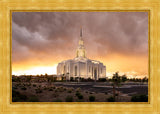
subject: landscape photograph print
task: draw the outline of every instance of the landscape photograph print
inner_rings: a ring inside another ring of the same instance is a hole
[[[92,102],[147,102],[149,101],[149,44],[149,15],[147,11],[104,11],[78,12],[80,11],[64,12],[53,11],[47,12],[19,12],[13,11],[11,21],[11,41],[12,46],[11,57],[11,66],[12,70],[11,81],[11,102],[15,103],[18,102]]]

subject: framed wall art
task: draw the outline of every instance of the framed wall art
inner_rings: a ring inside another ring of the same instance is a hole
[[[1,66],[0,79],[1,83],[0,96],[0,111],[3,113],[74,113],[138,113],[158,114],[160,112],[158,102],[160,102],[159,80],[159,41],[159,22],[160,16],[159,1],[154,0],[142,1],[100,1],[56,1],[52,0],[46,1],[41,1],[31,0],[18,2],[14,1],[0,1],[0,37]]]

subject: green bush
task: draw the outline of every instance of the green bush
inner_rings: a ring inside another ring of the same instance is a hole
[[[79,91],[78,93],[77,91],[75,95],[77,96],[80,95]]]
[[[53,85],[52,89],[56,89],[55,85],[54,87]]]
[[[118,96],[118,93],[116,93],[115,96]]]
[[[99,78],[100,83],[101,82],[105,82],[106,80],[106,78]]]
[[[31,102],[39,102],[39,101],[38,97],[35,96],[31,96],[28,101]]]
[[[89,100],[90,102],[94,102],[95,100],[95,96],[89,96]]]
[[[23,102],[27,100],[27,96],[19,93],[18,91],[12,90],[12,101],[15,102]]]
[[[112,96],[106,99],[108,100],[106,101],[111,102],[115,102],[115,100]]]
[[[22,87],[21,90],[27,90],[27,88],[26,87]]]
[[[81,94],[77,96],[79,100],[80,99],[83,99],[83,95]]]
[[[53,91],[52,87],[51,89],[50,87],[49,91]]]
[[[77,88],[76,91],[76,92],[80,92],[81,90],[81,88]]]
[[[65,100],[67,102],[73,102],[73,97],[71,96],[67,96]]]
[[[57,100],[53,100],[53,102],[62,102],[62,100],[60,99],[55,99]]]
[[[36,93],[42,93],[42,90],[40,88],[36,88],[38,89],[35,89]]]
[[[74,81],[74,78],[72,77],[70,77],[70,81]]]
[[[69,90],[68,89],[68,93],[71,93],[73,91]]]
[[[148,102],[148,96],[146,95],[134,95],[136,96],[132,96],[131,101],[134,102]]]
[[[77,92],[76,93],[75,95],[79,98],[77,99],[83,99],[83,95],[81,93]]]
[[[36,87],[36,84],[33,84],[33,87]]]

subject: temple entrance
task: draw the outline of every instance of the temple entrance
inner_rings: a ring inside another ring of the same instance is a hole
[[[65,66],[64,64],[63,74],[65,74]]]
[[[77,76],[77,66],[75,66],[75,76]]]
[[[95,68],[94,71],[94,79],[97,80],[97,68]]]

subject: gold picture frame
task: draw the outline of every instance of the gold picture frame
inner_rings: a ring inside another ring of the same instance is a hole
[[[160,90],[158,81],[160,81],[160,70],[157,69],[160,68],[160,61],[158,60],[159,54],[158,52],[160,47],[160,35],[158,32],[160,29],[160,1],[156,0],[143,0],[139,1],[137,0],[133,1],[105,0],[100,1],[96,0],[93,1],[89,0],[84,1],[80,0],[75,1],[71,0],[66,1],[62,0],[58,1],[54,0],[49,0],[45,1],[39,0],[23,0],[19,2],[15,0],[9,1],[0,0],[0,26],[1,24],[0,33],[0,88],[0,112],[5,113],[30,113],[28,112],[37,113],[39,112],[44,113],[74,113],[108,113],[106,112],[113,113],[137,113],[156,114],[160,113]],[[149,48],[149,102],[145,103],[134,103],[130,102],[118,103],[119,102],[111,103],[103,103],[105,102],[97,103],[41,103],[43,102],[35,103],[12,103],[11,100],[11,48],[11,15],[12,11],[136,11],[144,11],[148,12],[149,18]]]

